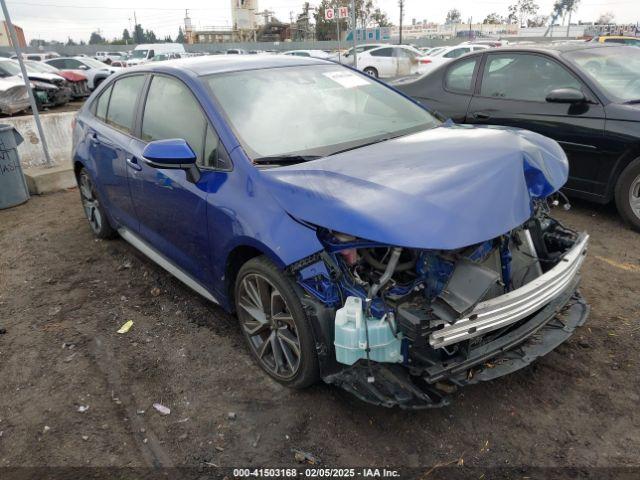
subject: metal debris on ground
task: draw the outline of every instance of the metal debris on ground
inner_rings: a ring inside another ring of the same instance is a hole
[[[171,412],[171,410],[167,407],[163,405],[158,403],[154,403],[153,405],[154,409],[160,413],[162,415],[169,415]]]
[[[129,320],[123,324],[117,332],[118,334],[122,334],[126,333],[130,330],[133,325],[133,321],[131,320]]]
[[[298,449],[292,448],[291,450],[294,454],[294,459],[300,463],[305,463],[313,465],[320,463],[320,459],[311,453],[302,451]]]
[[[87,411],[89,408],[89,406],[87,405],[80,405],[77,407],[77,411],[80,413],[83,413]]]
[[[234,412],[229,412],[227,416],[227,418],[231,420],[235,420],[237,418],[237,414]]]

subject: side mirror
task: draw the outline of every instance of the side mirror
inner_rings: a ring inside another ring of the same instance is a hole
[[[185,170],[187,175],[187,179],[195,183],[200,179],[200,172],[196,164],[196,155],[184,139],[168,139],[166,140],[160,140],[149,142],[143,151],[143,156],[146,163],[151,167],[165,169],[178,169]]]
[[[559,88],[549,92],[546,97],[546,101],[552,103],[561,103],[576,104],[585,102],[586,98],[583,92],[579,90],[572,88]]]
[[[90,68],[85,65],[80,65],[78,68],[81,70],[87,70]]]

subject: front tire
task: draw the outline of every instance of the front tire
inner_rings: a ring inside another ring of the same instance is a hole
[[[362,71],[368,75],[373,77],[375,78],[379,78],[379,75],[378,70],[372,67],[367,67]]]
[[[319,381],[319,366],[311,327],[293,283],[287,278],[266,257],[262,256],[251,259],[241,267],[236,279],[234,300],[237,314],[241,328],[253,357],[261,368],[275,380],[286,386],[294,388],[305,388]]]
[[[96,190],[87,170],[83,167],[78,174],[78,182],[83,208],[90,225],[92,231],[97,238],[106,239],[117,237],[117,232],[110,224],[104,208],[98,198]]]
[[[640,157],[630,163],[621,174],[616,185],[615,194],[616,205],[619,213],[625,222],[636,231],[640,231]]]

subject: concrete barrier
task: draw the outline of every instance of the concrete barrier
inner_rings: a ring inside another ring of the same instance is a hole
[[[70,165],[72,141],[72,120],[77,112],[61,112],[59,113],[48,113],[40,115],[51,158],[54,165]],[[0,123],[13,125],[23,137],[25,141],[17,148],[22,167],[26,169],[45,165],[45,159],[42,146],[33,117],[33,115],[13,117],[0,118]]]
[[[72,137],[72,120],[76,112],[47,113],[40,116],[53,165],[45,167],[45,158],[33,116],[24,116],[5,118],[0,118],[0,123],[9,124],[15,127],[25,140],[17,148],[24,174],[31,194],[41,194],[61,190],[75,186],[75,178],[72,167],[71,159]]]

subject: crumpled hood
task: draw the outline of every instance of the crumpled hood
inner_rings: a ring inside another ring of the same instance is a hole
[[[274,196],[284,209],[298,219],[336,231],[385,244],[422,249],[456,249],[497,237],[524,223],[532,215],[532,199],[546,197],[561,187],[567,180],[568,162],[562,149],[555,141],[532,132],[501,127],[444,126],[306,163],[260,171]]]

